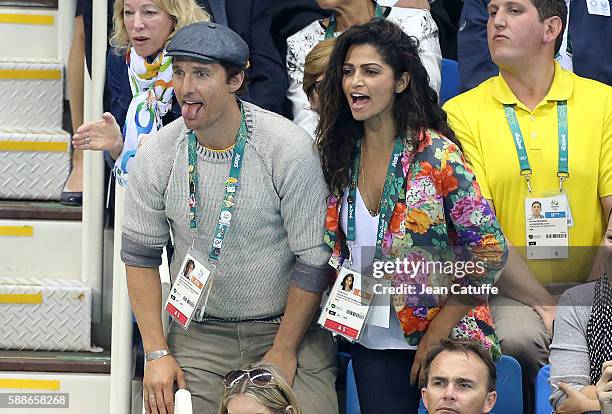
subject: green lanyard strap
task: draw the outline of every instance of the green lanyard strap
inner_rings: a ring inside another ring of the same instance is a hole
[[[211,247],[209,251],[209,258],[215,265],[218,261],[223,243],[231,222],[232,216],[231,212],[235,202],[235,198],[239,182],[244,151],[247,139],[247,130],[244,112],[242,109],[241,124],[236,136],[236,141],[228,178],[225,182],[225,190],[224,199],[221,210],[218,216],[218,222]],[[189,134],[188,149],[189,192],[190,224],[190,230],[194,239],[197,228],[197,195],[198,183],[197,160],[197,140],[193,131]]]
[[[568,153],[568,145],[569,147],[568,137],[567,101],[557,101],[558,128],[558,170],[557,175],[560,181],[559,191],[562,191],[564,180],[569,177]],[[525,177],[529,192],[532,191],[530,180],[532,172],[528,157],[522,132],[519,125],[514,105],[505,104],[504,109],[505,115],[512,134],[519,161],[521,175]]]
[[[336,16],[332,14],[329,18],[329,23],[325,31],[325,39],[329,39],[334,37],[334,34],[336,30],[337,24],[335,17]],[[375,2],[375,14],[374,19],[377,19],[384,18],[383,13],[383,8]]]
[[[404,138],[398,137],[395,141],[394,149],[389,164],[383,190],[377,235],[375,255],[375,260],[383,260],[382,245],[385,233],[389,225],[391,215],[395,207],[398,198],[399,190],[404,187],[405,176],[398,182],[396,178],[397,165],[405,149]],[[361,156],[361,142],[358,141],[356,147],[353,163],[352,175],[347,202],[348,208],[347,243],[352,247],[355,243],[356,213],[355,206]],[[394,192],[392,187],[396,187]]]

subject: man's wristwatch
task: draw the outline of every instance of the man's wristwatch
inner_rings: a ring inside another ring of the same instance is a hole
[[[166,349],[161,349],[163,350],[158,350],[150,352],[151,353],[146,353],[145,356],[146,361],[152,361],[161,358],[165,356],[170,355],[170,351]]]

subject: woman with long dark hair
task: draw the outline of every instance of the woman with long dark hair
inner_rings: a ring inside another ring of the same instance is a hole
[[[362,413],[416,413],[419,399],[417,383],[423,376],[421,365],[429,349],[443,337],[470,338],[480,341],[497,358],[500,352],[486,301],[487,290],[501,273],[507,254],[504,238],[494,215],[483,197],[443,111],[438,106],[437,94],[428,84],[427,73],[419,57],[415,41],[394,24],[384,20],[376,20],[348,30],[339,37],[319,91],[320,117],[317,133],[324,174],[331,191],[328,203],[325,241],[333,249],[332,264],[366,274],[374,262],[406,259],[408,266],[393,272],[388,283],[406,290],[390,296],[378,295],[358,344],[352,347],[353,362]],[[471,294],[460,296],[457,292],[466,292],[471,289]],[[470,261],[476,268],[467,270]]]
[[[293,121],[312,135],[316,127],[318,118],[315,111],[311,107],[302,86],[304,80],[305,62],[306,55],[321,41],[334,38],[351,27],[367,22],[374,18],[382,18],[393,22],[401,26],[404,32],[418,40],[419,56],[429,75],[429,81],[434,89],[439,90],[440,86],[440,78],[441,57],[437,26],[428,10],[402,7],[390,7],[397,2],[393,0],[315,0],[318,6],[331,14],[329,17],[314,21],[291,36],[287,40],[287,49],[286,62],[289,85],[287,92],[287,97],[292,105]]]

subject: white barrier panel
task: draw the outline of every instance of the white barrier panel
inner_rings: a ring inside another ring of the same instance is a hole
[[[125,265],[120,261],[121,238],[121,229],[123,218],[122,209],[125,193],[125,189],[117,184],[115,194],[115,212],[113,279],[113,296],[111,362],[111,375],[110,414],[117,413],[130,413],[131,402],[132,360],[132,315],[127,288]]]
[[[81,272],[81,239],[82,223],[78,221],[9,220],[0,220],[0,275],[18,277],[41,277],[59,279],[79,279]]]
[[[4,414],[22,414],[26,413],[47,414],[61,413],[66,414],[109,414],[109,393],[110,377],[106,374],[41,373],[10,372],[0,372],[0,395],[2,393],[0,411]],[[65,405],[61,405],[63,396]],[[129,410],[120,414],[128,414]],[[27,394],[25,399],[22,394]],[[9,399],[12,394],[13,398]]]

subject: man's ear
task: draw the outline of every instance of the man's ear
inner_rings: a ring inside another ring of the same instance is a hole
[[[562,20],[557,16],[553,16],[545,20],[545,30],[543,38],[543,43],[547,44],[553,42],[551,43],[555,44],[557,38],[563,35]]]
[[[410,81],[410,77],[408,73],[407,72],[403,72],[400,77],[396,82],[395,87],[395,93],[398,94],[403,92],[408,86]]]
[[[426,409],[428,409],[427,393],[427,389],[428,388],[425,387],[421,388],[421,398]]]
[[[227,82],[230,87],[231,94],[232,93],[234,93],[239,90],[243,83],[245,78],[245,74],[244,71],[240,71],[240,72],[231,78],[229,78]]]
[[[487,395],[483,408],[483,413],[490,413],[496,403],[497,395],[496,391],[492,391],[487,394]]]

